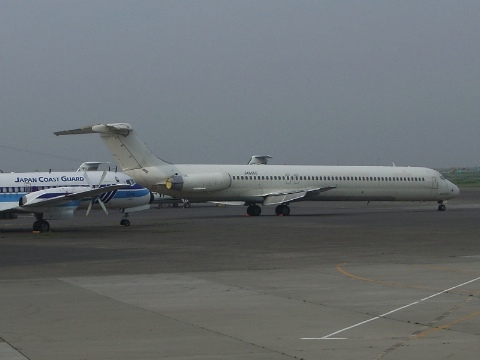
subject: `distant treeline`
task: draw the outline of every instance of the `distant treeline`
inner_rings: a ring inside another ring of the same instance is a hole
[[[460,187],[480,187],[480,172],[476,170],[470,171],[464,171],[463,169],[459,171],[450,171],[440,170],[440,171],[444,177]]]

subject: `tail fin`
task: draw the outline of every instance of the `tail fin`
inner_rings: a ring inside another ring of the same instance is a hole
[[[121,168],[124,171],[152,166],[158,166],[168,164],[153,154],[143,141],[139,138],[131,125],[127,123],[114,123],[110,124],[102,124],[84,127],[77,129],[55,132],[54,135],[71,135],[76,134],[99,133],[102,139]]]

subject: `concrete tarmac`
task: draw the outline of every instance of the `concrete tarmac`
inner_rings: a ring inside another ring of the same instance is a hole
[[[447,204],[447,212],[437,212],[435,203],[385,203],[319,202],[291,204],[291,217],[274,217],[274,207],[264,207],[261,217],[246,217],[244,207],[218,207],[196,204],[189,209],[157,209],[131,214],[132,227],[124,228],[119,225],[121,214],[97,212],[86,218],[82,212],[69,221],[51,221],[52,232],[31,233],[32,217],[0,221],[0,359],[175,359],[179,360],[228,359],[477,359],[480,349],[480,189],[462,189],[461,195]]]

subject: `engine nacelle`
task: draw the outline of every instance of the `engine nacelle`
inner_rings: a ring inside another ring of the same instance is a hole
[[[77,188],[79,187],[61,187],[57,188],[53,188],[41,190],[27,194],[21,197],[19,201],[19,206],[38,204],[40,205],[42,202],[51,198],[56,197],[64,196],[75,192],[79,190],[81,191],[85,191],[86,187]]]
[[[230,187],[232,182],[231,177],[228,173],[219,172],[217,173],[191,174],[187,175],[175,175],[167,180],[165,184],[167,189],[171,190],[189,192],[207,192],[224,190]]]

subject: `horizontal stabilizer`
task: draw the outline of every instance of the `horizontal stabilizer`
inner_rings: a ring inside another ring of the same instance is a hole
[[[85,127],[74,129],[55,132],[53,133],[58,136],[61,135],[69,135],[88,134],[92,133],[109,134],[118,134],[122,135],[127,136],[131,130],[133,130],[132,126],[127,123],[115,123],[111,124],[106,124],[90,125]]]
[[[154,155],[143,141],[138,137],[131,124],[125,123],[113,123],[109,124],[98,124],[70,130],[66,130],[54,132],[55,135],[70,135],[83,134],[98,133],[123,171],[141,169],[146,167],[167,165],[168,163],[160,159]]]

